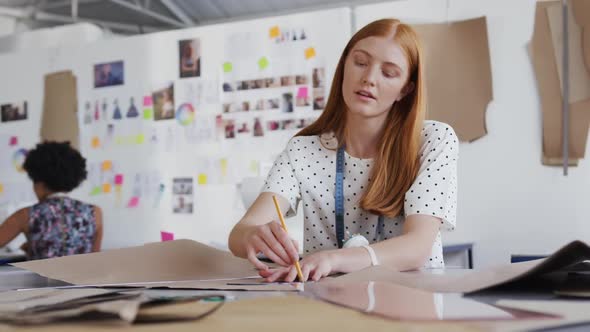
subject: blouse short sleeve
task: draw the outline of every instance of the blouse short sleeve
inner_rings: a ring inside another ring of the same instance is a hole
[[[421,135],[422,143],[419,153],[420,157],[420,166],[418,174],[414,182],[405,195],[404,212],[406,216],[414,214],[430,215],[441,219],[442,229],[454,230],[456,223],[457,191],[457,165],[459,144],[458,139],[454,131],[449,125],[434,121],[426,121]]]
[[[262,191],[265,192],[271,192],[280,195],[289,201],[290,207],[286,213],[286,217],[291,217],[296,215],[297,208],[300,200],[301,200],[300,187],[295,174],[292,163],[290,159],[289,152],[292,148],[292,139],[284,150],[275,161],[268,175]]]

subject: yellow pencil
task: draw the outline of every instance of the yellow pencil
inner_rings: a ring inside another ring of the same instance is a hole
[[[283,229],[288,233],[288,230],[282,214],[277,200],[275,196],[273,194],[273,201]],[[300,265],[298,261],[297,260],[294,264],[296,268],[299,280],[302,282],[304,281],[302,271]]]

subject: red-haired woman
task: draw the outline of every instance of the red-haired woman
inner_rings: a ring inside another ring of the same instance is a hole
[[[276,194],[281,208],[289,216],[296,212],[298,203],[302,200],[304,215],[304,257],[301,264],[304,280],[316,280],[333,273],[342,272],[347,273],[380,264],[402,271],[415,269],[444,267],[440,232],[441,228],[454,229],[456,215],[458,140],[452,128],[444,123],[424,120],[426,108],[423,56],[417,35],[411,27],[395,19],[382,19],[369,24],[355,34],[345,48],[338,64],[325,110],[318,119],[291,139],[271,170],[262,193],[229,235],[229,247],[235,255],[248,258],[259,270],[260,275],[270,281],[280,280],[293,281],[297,275],[293,263],[299,259],[297,245],[279,225],[271,197]],[[282,267],[271,269],[256,257],[260,252]]]

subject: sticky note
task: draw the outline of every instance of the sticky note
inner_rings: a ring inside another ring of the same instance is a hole
[[[167,232],[161,231],[161,240],[164,241],[169,241],[174,240],[174,234],[170,232]]]
[[[110,193],[111,191],[111,185],[110,183],[106,183],[102,185],[102,192],[105,193]]]
[[[144,109],[143,112],[143,119],[146,120],[151,120],[153,117],[153,109]]]
[[[258,64],[260,70],[263,70],[268,67],[269,63],[269,60],[265,57],[264,56],[259,59]]]
[[[299,87],[297,94],[297,97],[302,98],[307,98],[308,96],[308,90],[307,86],[303,87]]]
[[[91,196],[94,196],[99,194],[102,193],[102,188],[99,186],[97,186],[93,188],[90,193]]]
[[[122,185],[123,183],[124,178],[123,174],[116,174],[114,180],[115,185]]]
[[[129,201],[127,205],[128,208],[134,208],[138,206],[139,204],[139,197],[135,196],[129,200]]]
[[[275,38],[279,36],[280,34],[280,30],[278,26],[274,26],[269,29],[269,37],[271,38]]]
[[[227,159],[224,158],[220,160],[220,163],[221,173],[224,176],[228,175],[227,174],[227,168],[228,164]]]
[[[206,185],[207,183],[207,175],[203,173],[200,173],[198,176],[198,184],[201,185]]]
[[[14,146],[18,145],[18,137],[14,136],[12,136],[11,138],[10,136],[9,144],[10,146]]]
[[[250,171],[254,173],[258,173],[259,166],[259,162],[255,160],[251,160],[249,167]]]
[[[305,49],[305,58],[308,59],[315,57],[316,53],[314,48],[312,47],[308,47],[310,48]]]
[[[231,62],[225,62],[223,65],[223,71],[226,73],[228,73],[232,71],[233,70],[233,66]]]
[[[112,169],[112,161],[108,160],[107,161],[103,161],[101,167],[102,171],[108,171]]]
[[[94,136],[93,138],[92,136],[91,144],[92,148],[98,148],[100,145],[100,139],[98,137]]]
[[[144,96],[143,101],[143,105],[146,106],[151,106],[153,105],[152,96]]]
[[[138,134],[136,137],[136,143],[139,144],[143,144],[145,140],[145,136],[142,134]]]
[[[0,193],[1,195],[4,191],[4,186],[1,182],[0,184]]]

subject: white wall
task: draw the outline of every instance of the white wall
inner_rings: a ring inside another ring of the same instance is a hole
[[[355,11],[357,28],[384,15],[425,22],[466,19],[485,15],[487,19],[493,84],[493,100],[487,109],[486,119],[488,134],[475,142],[460,144],[459,179],[458,226],[455,232],[444,234],[444,242],[475,242],[475,265],[480,267],[508,261],[511,254],[548,254],[574,239],[590,241],[590,203],[590,166],[587,159],[581,160],[579,166],[571,168],[568,177],[563,177],[561,168],[541,166],[542,146],[541,115],[540,103],[533,70],[527,51],[527,45],[532,36],[535,8],[535,0],[510,1],[462,0],[449,0],[448,12],[445,1],[429,0],[415,0],[357,7]]]

